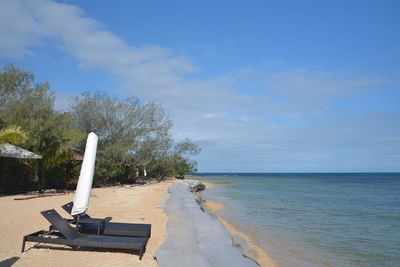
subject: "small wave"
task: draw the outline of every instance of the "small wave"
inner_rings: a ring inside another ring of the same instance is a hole
[[[233,184],[233,182],[231,181],[216,181],[211,183],[215,184]]]

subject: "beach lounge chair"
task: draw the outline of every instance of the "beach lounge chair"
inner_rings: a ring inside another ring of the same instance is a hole
[[[33,242],[55,244],[65,245],[74,249],[83,248],[91,248],[114,249],[128,250],[137,253],[141,259],[145,251],[148,238],[138,237],[125,237],[115,236],[93,235],[82,234],[74,228],[70,226],[69,222],[64,219],[53,209],[40,212],[51,224],[55,230],[47,231],[42,230],[25,236],[24,235],[21,252],[25,252],[25,242]]]
[[[79,219],[67,220],[73,224],[77,224],[79,231],[83,233],[95,233],[99,235],[122,236],[147,237],[147,238],[151,236],[151,224],[122,223],[114,222],[110,222],[111,218],[109,217],[103,219],[97,218],[93,218],[86,214],[79,216]],[[71,214],[73,203],[74,202],[70,202],[62,206],[62,207],[67,213]]]

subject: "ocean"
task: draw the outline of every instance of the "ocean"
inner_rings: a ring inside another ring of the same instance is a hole
[[[400,266],[400,173],[374,173],[272,174],[256,173],[252,174],[236,173],[195,173],[198,179],[218,184],[215,188],[205,192],[205,198],[222,203],[226,207],[218,214],[245,233],[282,266],[304,267],[319,266]]]

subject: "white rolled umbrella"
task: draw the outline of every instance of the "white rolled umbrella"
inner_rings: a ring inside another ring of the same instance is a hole
[[[74,199],[74,203],[71,214],[74,215],[84,214],[88,208],[93,179],[95,166],[98,139],[97,135],[93,133],[89,133],[86,144],[84,156],[77,186],[75,193]]]

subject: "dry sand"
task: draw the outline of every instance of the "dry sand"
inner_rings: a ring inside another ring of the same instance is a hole
[[[147,246],[146,252],[140,262],[138,255],[122,252],[112,252],[81,250],[73,251],[68,247],[53,245],[46,246],[28,242],[26,246],[26,252],[20,253],[23,236],[39,230],[48,229],[49,223],[41,216],[40,211],[54,208],[65,217],[69,218],[68,214],[62,210],[61,205],[73,200],[74,194],[36,198],[25,200],[14,200],[17,196],[10,196],[0,197],[0,266],[9,266],[14,262],[13,266],[135,266],[158,266],[154,258],[155,250],[164,242],[167,217],[163,210],[161,205],[171,182],[162,182],[164,183],[130,187],[130,186],[93,189],[88,212],[92,217],[104,217],[111,216],[115,222],[148,223],[152,224],[152,235]]]

